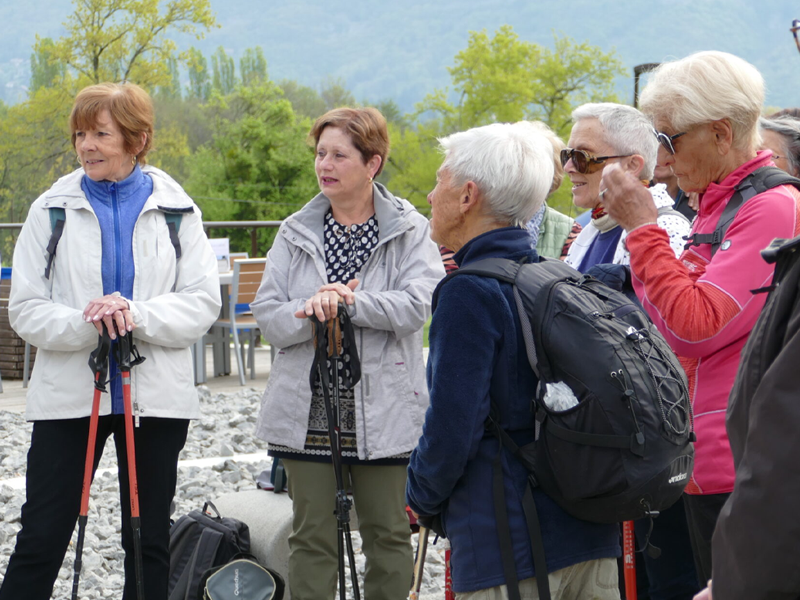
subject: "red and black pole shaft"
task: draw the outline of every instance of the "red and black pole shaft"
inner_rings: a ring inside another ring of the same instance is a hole
[[[78,600],[79,583],[82,566],[82,554],[88,518],[90,491],[93,475],[96,450],[96,442],[101,394],[107,391],[105,385],[108,373],[108,359],[111,343],[108,332],[104,325],[103,332],[99,339],[97,348],[90,354],[89,365],[94,374],[94,393],[90,420],[79,516],[78,521],[78,537],[76,548],[72,593],[72,600]]]
[[[139,507],[138,482],[136,471],[136,465],[131,387],[131,368],[145,360],[137,354],[131,334],[129,334],[119,336],[116,348],[118,365],[120,370],[122,382],[125,425],[126,451],[128,471],[130,506],[130,519],[133,537],[137,599],[144,600],[143,575],[141,537],[141,527]],[[132,353],[134,357],[133,362],[131,358]]]

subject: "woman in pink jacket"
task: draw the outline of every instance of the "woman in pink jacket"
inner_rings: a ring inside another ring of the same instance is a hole
[[[604,198],[608,213],[627,230],[634,289],[657,326],[681,359],[689,379],[697,437],[694,474],[686,489],[686,508],[696,565],[702,584],[712,576],[711,539],[719,512],[734,487],[734,467],[725,425],[726,408],[744,344],[764,304],[765,295],[751,292],[770,285],[774,267],[764,262],[759,253],[775,238],[792,238],[798,233],[800,195],[793,187],[785,185],[767,189],[759,183],[764,174],[761,168],[773,165],[770,151],[757,152],[761,142],[757,123],[764,100],[763,78],[751,64],[723,52],[703,52],[660,66],[641,95],[641,110],[653,118],[657,137],[668,155],[666,163],[676,175],[681,190],[700,193],[699,209],[686,250],[676,259],[665,232],[656,225],[657,212],[650,195],[639,183],[613,165],[605,169],[603,180]],[[712,240],[714,232],[726,221],[730,223],[718,239]],[[739,211],[731,210],[741,200]]]

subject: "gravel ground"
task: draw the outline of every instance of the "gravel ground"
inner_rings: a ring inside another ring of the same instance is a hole
[[[174,518],[201,507],[204,499],[211,499],[230,492],[254,489],[256,476],[271,465],[271,461],[247,462],[235,459],[234,454],[252,454],[266,451],[266,443],[254,436],[254,428],[260,404],[261,391],[249,389],[234,393],[211,395],[206,387],[199,387],[203,418],[192,423],[181,460],[221,457],[231,457],[212,467],[179,466]],[[95,479],[92,488],[80,586],[82,600],[93,600],[121,598],[123,583],[123,554],[119,543],[120,523],[119,488],[115,469],[113,473],[100,474]],[[20,510],[24,500],[24,491],[13,489],[1,482],[24,476],[27,450],[32,426],[19,414],[0,411],[0,573],[4,573],[19,527]],[[438,600],[444,598],[444,545],[440,542],[429,548],[420,600]],[[71,591],[76,530],[73,539],[73,545],[67,553],[54,589],[53,598],[69,598]],[[116,460],[112,443],[108,443],[99,468],[115,468]],[[353,533],[358,571],[363,579],[364,561],[358,534]]]

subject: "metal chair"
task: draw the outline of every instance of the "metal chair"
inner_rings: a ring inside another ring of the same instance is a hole
[[[244,387],[246,366],[243,359],[239,333],[242,330],[250,330],[251,334],[249,353],[249,360],[251,375],[251,379],[255,379],[254,341],[254,333],[258,326],[257,322],[250,312],[237,311],[237,305],[249,305],[254,299],[261,282],[266,263],[266,258],[238,259],[233,263],[233,271],[228,316],[217,320],[214,325],[224,330],[229,329],[233,335],[234,346],[237,362],[240,384]]]

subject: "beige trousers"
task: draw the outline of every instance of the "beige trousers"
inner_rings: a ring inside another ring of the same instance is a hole
[[[620,600],[617,563],[615,558],[604,558],[576,564],[548,574],[552,600]],[[508,600],[509,596],[505,585],[456,595],[457,600]],[[521,600],[539,600],[536,578],[530,578],[519,582]]]

